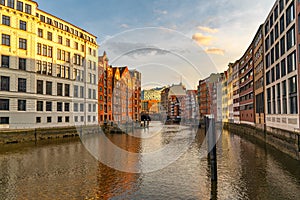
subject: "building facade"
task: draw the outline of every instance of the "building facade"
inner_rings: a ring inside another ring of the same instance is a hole
[[[216,120],[221,121],[222,121],[222,80],[223,74],[212,74],[207,78],[199,81],[198,90],[198,94],[197,98],[198,98],[199,107],[200,119],[204,119],[202,118],[206,116],[204,115],[209,115],[213,114]]]
[[[265,77],[265,97],[266,119],[266,126],[269,127],[293,131],[299,128],[299,105],[298,96],[299,92],[298,87],[298,80],[299,72],[297,62],[298,58],[297,47],[298,49],[297,37],[299,20],[296,14],[296,8],[299,8],[299,1],[291,1],[277,0],[269,14],[264,24],[264,44],[265,46],[264,51],[265,59],[264,63]]]
[[[254,41],[253,47],[254,51],[253,55],[254,65],[254,89],[255,101],[254,105],[255,117],[255,124],[260,127],[261,127],[262,129],[265,124],[265,119],[264,98],[264,52],[263,54],[264,49],[264,45],[263,29],[263,25],[261,25],[255,36]]]
[[[100,124],[105,123],[107,123],[113,120],[112,111],[112,107],[113,77],[113,71],[112,67],[108,64],[109,61],[107,57],[106,52],[105,51],[102,56],[99,57],[98,68],[99,73],[98,90],[98,120]]]
[[[223,76],[222,83],[222,122],[228,122],[229,120],[229,109],[228,88],[229,88],[228,85],[228,71],[225,71]]]
[[[99,70],[98,91],[98,102],[99,106],[98,113],[99,124],[103,124],[106,123],[110,124],[112,123],[120,125],[133,122],[140,121],[141,115],[141,73],[136,70],[129,70],[128,67],[113,67],[109,65],[109,60],[105,51],[102,56],[99,57],[99,61],[98,66]]]
[[[240,121],[241,123],[254,124],[254,84],[253,79],[254,81],[253,74],[253,44],[251,43],[246,52],[242,57],[240,60],[239,75],[239,94],[240,102],[239,100],[240,112]]]
[[[238,59],[232,66],[232,77],[233,97],[233,107],[234,123],[240,123],[240,106],[239,101],[240,103],[239,86],[239,81],[240,83],[239,76],[239,68],[240,62]]]
[[[2,42],[0,46],[1,57],[0,78],[1,85],[0,90],[0,128],[20,129],[79,125],[93,125],[97,124],[97,90],[98,70],[97,68],[98,56],[97,57],[98,47],[95,36],[72,24],[39,9],[36,2],[27,0],[21,1],[7,1],[0,1],[0,14],[1,22],[0,26]]]

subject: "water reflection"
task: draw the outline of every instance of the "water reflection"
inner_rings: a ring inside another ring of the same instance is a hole
[[[200,130],[197,134],[194,141],[186,152],[178,160],[167,167],[155,172],[143,174],[125,173],[110,168],[96,161],[84,147],[79,139],[50,141],[42,144],[18,144],[0,147],[0,199],[152,199],[273,199],[300,199],[300,166],[299,162],[288,157],[273,149],[260,144],[257,140],[249,140],[224,131],[219,141],[217,149],[218,157],[218,184],[211,185],[209,164],[206,157],[200,157],[204,152],[203,145],[205,141],[204,131]],[[128,135],[109,135],[108,139],[123,149],[137,153],[145,151],[152,151],[151,146],[156,149],[168,143],[175,135],[169,134],[157,134],[154,140],[145,141]],[[131,168],[141,162],[139,157],[135,160],[127,160],[126,165]],[[115,158],[119,158],[109,149],[105,149],[106,155]],[[182,142],[182,138],[176,142]]]

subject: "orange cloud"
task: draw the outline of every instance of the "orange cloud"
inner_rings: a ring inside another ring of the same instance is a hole
[[[217,48],[209,48],[205,50],[206,53],[211,54],[224,55],[225,54],[225,50]]]
[[[220,30],[216,29],[215,29],[207,27],[202,26],[198,26],[197,28],[202,31],[209,33],[216,33]]]
[[[199,33],[195,33],[192,37],[192,39],[196,41],[199,45],[209,46],[211,43],[213,39],[213,37],[209,36],[204,36],[203,34]]]

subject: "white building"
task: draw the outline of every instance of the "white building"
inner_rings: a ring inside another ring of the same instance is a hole
[[[96,42],[96,37],[80,28],[50,14],[38,9],[37,3],[33,1],[25,0],[21,1],[0,1],[0,29],[2,41],[0,49],[0,129],[19,129],[53,127],[62,127],[78,125],[90,125],[97,124],[97,101],[98,79],[97,67],[98,57],[98,46]]]

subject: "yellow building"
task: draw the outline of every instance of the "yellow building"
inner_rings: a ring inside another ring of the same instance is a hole
[[[97,124],[97,88],[98,74],[97,70],[98,54],[98,47],[95,36],[72,24],[39,9],[36,2],[28,0],[2,0],[0,3],[0,16],[1,22],[0,26],[2,42],[0,46],[1,61],[0,74],[0,111],[0,128],[10,128],[14,129],[48,127],[59,126],[71,126],[75,123],[81,125],[88,125]]]

